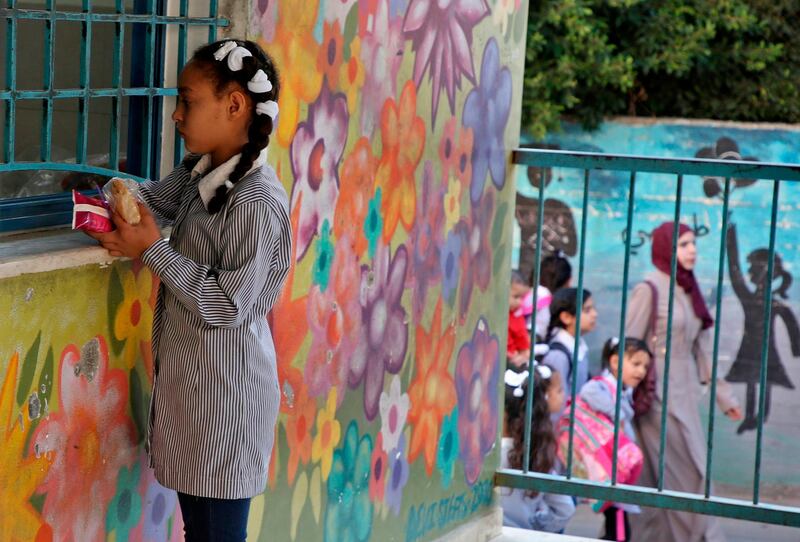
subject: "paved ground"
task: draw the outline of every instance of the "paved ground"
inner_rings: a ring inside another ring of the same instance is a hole
[[[758,524],[754,522],[726,519],[722,517],[721,521],[729,542],[800,542],[800,529],[771,525]],[[588,538],[595,538],[602,527],[602,517],[595,514],[585,506],[579,506],[575,516],[570,523],[566,531],[568,535],[580,536]],[[526,539],[516,538],[515,540],[521,542]],[[537,538],[529,537],[531,541]]]

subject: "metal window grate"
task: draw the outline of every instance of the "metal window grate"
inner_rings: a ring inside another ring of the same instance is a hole
[[[218,27],[227,26],[228,21],[217,16],[217,0],[208,0],[208,17],[189,16],[188,0],[115,0],[111,1],[73,0],[80,7],[74,11],[57,9],[54,0],[46,0],[34,9],[22,8],[20,0],[3,0],[0,17],[5,28],[5,83],[0,95],[4,111],[2,162],[0,166],[0,190],[7,174],[17,172],[55,171],[111,176],[120,174],[119,167],[123,100],[130,100],[127,154],[128,165],[125,175],[139,180],[158,175],[161,144],[161,114],[164,98],[177,95],[176,87],[164,86],[168,32],[177,31],[177,57],[177,72],[186,62],[188,37],[191,28],[208,27],[208,40],[215,40]],[[0,233],[69,224],[72,203],[69,194],[61,192],[19,197],[12,195],[0,196]],[[57,27],[80,24],[79,83],[77,88],[57,88],[54,80]],[[20,24],[35,21],[43,28],[43,77],[40,89],[18,89],[18,72],[26,54],[21,48]],[[19,159],[20,149],[16,138],[20,108],[23,102],[42,105],[39,160]],[[59,160],[53,155],[54,105],[68,101],[77,102],[77,111],[72,114],[77,128],[73,160]],[[93,86],[92,50],[93,28],[100,24],[114,27],[111,86],[105,88]],[[92,164],[87,160],[90,110],[102,101],[110,102],[110,120],[107,131],[107,166]],[[166,14],[169,1],[179,3],[179,14],[172,16]],[[124,68],[127,59],[131,68],[130,83],[125,85]],[[132,47],[125,51],[126,34],[132,31]],[[181,159],[180,145],[175,145],[174,163]]]
[[[713,495],[711,486],[713,459],[716,383],[719,356],[721,299],[724,275],[731,180],[736,178],[763,179],[772,184],[767,276],[772,276],[776,247],[776,233],[781,183],[800,181],[800,166],[756,162],[697,159],[672,159],[576,152],[526,149],[516,149],[513,159],[515,164],[539,168],[555,167],[583,171],[582,211],[578,276],[578,307],[583,306],[584,270],[590,178],[591,170],[612,170],[629,174],[626,211],[627,233],[632,231],[636,185],[641,179],[638,173],[670,174],[677,178],[676,186],[668,319],[663,386],[663,396],[657,488],[619,484],[616,461],[612,462],[611,481],[604,483],[574,477],[573,444],[575,437],[575,400],[577,392],[577,379],[572,380],[566,472],[565,476],[538,473],[527,470],[501,469],[495,475],[496,484],[500,486],[571,495],[615,502],[619,502],[800,527],[800,508],[762,503],[760,497],[763,432],[772,295],[772,288],[764,288],[763,334],[760,351],[760,385],[752,496],[750,501],[725,498]],[[692,176],[724,178],[721,234],[716,285],[716,306],[707,438],[706,480],[703,494],[682,493],[664,488],[664,459],[667,435],[667,409],[672,338],[673,298],[676,280],[677,225],[680,221],[684,178]],[[620,344],[624,344],[631,258],[631,235],[626,235],[621,290]],[[623,359],[620,355],[616,392],[613,450],[612,457],[616,459],[619,445],[621,380]],[[533,394],[527,394],[524,467],[530,464],[531,422]],[[537,232],[542,231],[544,221],[545,181],[538,184]],[[537,235],[535,251],[535,277],[540,269],[543,236]],[[571,359],[577,360],[580,340],[580,309],[576,314],[575,350]],[[535,287],[532,320],[536,319],[537,291]],[[528,390],[532,388],[535,371],[530,371]]]

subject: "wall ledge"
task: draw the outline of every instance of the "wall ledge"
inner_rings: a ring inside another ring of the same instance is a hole
[[[113,257],[94,240],[81,232],[68,229],[55,229],[0,237],[0,280],[26,274],[40,273],[88,265],[98,265],[105,266],[119,260],[127,260],[127,258]],[[161,231],[166,238],[169,234],[170,227]]]
[[[682,125],[715,128],[754,130],[775,130],[800,131],[800,124],[796,124],[775,122],[755,122],[692,118],[667,117],[629,116],[613,116],[604,118],[605,123],[611,122],[628,125],[638,126],[665,125]]]
[[[475,515],[468,521],[440,537],[435,539],[435,542],[488,542],[502,535],[502,510],[499,504],[494,504],[485,512]],[[495,503],[499,502],[495,497]]]

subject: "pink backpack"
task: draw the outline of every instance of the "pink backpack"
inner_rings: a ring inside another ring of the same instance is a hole
[[[579,397],[576,400],[573,450],[573,476],[599,482],[611,482],[614,439],[614,423],[606,415],[592,410],[584,400]],[[629,439],[620,427],[617,463],[617,482],[621,484],[636,484],[643,465],[643,455],[637,444]],[[557,425],[559,452],[559,458],[565,466],[568,450],[570,401],[568,400],[564,412]],[[601,511],[607,506],[601,502],[595,511]],[[612,385],[612,394],[617,386]]]

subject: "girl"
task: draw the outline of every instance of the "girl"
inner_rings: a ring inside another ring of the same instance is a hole
[[[563,408],[564,398],[559,373],[544,365],[534,364],[533,411],[531,415],[531,445],[529,470],[536,472],[555,474],[557,447],[554,430],[550,417]],[[571,496],[539,493],[519,489],[501,488],[501,505],[503,509],[504,525],[513,527],[553,532],[561,532],[575,512],[575,506]],[[501,468],[523,469],[524,449],[525,413],[529,371],[518,373],[507,369],[505,376],[506,387],[504,436],[501,443]]]
[[[583,290],[583,304],[580,323],[581,337],[579,346],[577,363],[573,363],[573,357],[575,350],[577,303],[578,291],[574,288],[564,288],[555,292],[550,308],[551,317],[547,335],[547,339],[550,349],[543,359],[543,363],[552,367],[562,375],[561,379],[565,396],[570,396],[572,387],[572,379],[577,378],[577,390],[588,380],[588,347],[583,339],[583,335],[592,331],[596,325],[597,314],[590,290]]]
[[[537,288],[537,306],[535,328],[535,333],[541,341],[545,339],[550,319],[549,306],[552,300],[552,294],[562,288],[570,285],[572,274],[572,269],[568,259],[559,251],[542,259],[540,266],[540,278],[537,282],[535,270],[531,271],[529,285]],[[531,290],[518,311],[529,320],[532,313],[533,295]],[[531,327],[530,322],[527,327]]]
[[[674,290],[672,328],[668,330],[669,293],[674,223],[667,222],[655,229],[652,235],[652,260],[656,270],[634,289],[628,308],[626,324],[626,336],[650,340],[656,368],[655,396],[648,412],[636,418],[640,444],[644,457],[644,466],[640,481],[643,486],[655,487],[658,467],[663,402],[662,393],[667,334],[672,334],[667,410],[668,436],[664,452],[665,456],[664,488],[696,494],[704,492],[706,453],[706,433],[700,421],[699,409],[702,392],[701,384],[707,383],[711,375],[711,346],[713,338],[713,323],[693,272],[697,259],[694,231],[689,227],[680,223],[677,246],[677,286]],[[633,524],[641,540],[653,541],[694,540],[704,539],[710,542],[725,539],[720,524],[715,518],[690,513],[647,508]],[[741,414],[728,384],[722,379],[717,380],[716,399],[721,411],[734,420],[741,419]],[[649,331],[652,311],[656,311],[654,329]]]
[[[622,373],[623,392],[621,396],[619,424],[620,428],[632,443],[636,441],[633,419],[634,414],[632,400],[632,392],[644,378],[651,360],[651,354],[646,344],[641,339],[627,338],[622,350],[624,359]],[[614,338],[607,340],[603,350],[603,373],[588,382],[581,388],[580,397],[591,410],[605,416],[611,421],[615,420],[617,379],[619,372],[619,339]],[[605,525],[604,540],[629,541],[631,537],[630,525],[627,516],[628,512],[639,513],[639,508],[635,506],[614,504],[604,509]],[[627,483],[634,483],[633,479]]]
[[[524,368],[529,364],[530,350],[530,336],[523,316],[516,314],[519,308],[530,289],[521,274],[516,270],[511,271],[511,283],[509,293],[509,306],[507,352],[507,359],[510,367],[519,370]]]
[[[266,150],[278,110],[279,79],[274,63],[257,45],[249,41],[227,40],[200,47],[180,75],[178,103],[172,117],[190,155],[162,181],[143,183],[140,191],[147,205],[139,205],[143,220],[136,226],[128,225],[117,213],[113,216],[117,229],[112,233],[92,235],[113,255],[140,258],[161,280],[154,319],[153,346],[155,364],[147,443],[151,464],[160,483],[178,492],[187,540],[245,540],[250,498],[264,491],[280,399],[274,347],[265,316],[277,299],[291,263],[291,235],[287,196],[273,169],[265,164]],[[148,206],[158,216],[174,224],[169,240],[163,239]]]
[[[757,428],[756,407],[756,388],[760,381],[761,349],[763,334],[764,293],[767,287],[771,287],[772,280],[767,280],[769,251],[765,249],[756,249],[748,255],[749,276],[755,292],[747,285],[740,267],[736,226],[732,223],[727,232],[727,245],[729,269],[732,287],[743,307],[745,320],[741,342],[736,358],[725,378],[729,382],[746,383],[746,393],[745,418],[737,430],[738,434]],[[765,391],[765,403],[764,422],[768,420],[771,400],[771,389],[773,385],[795,389],[780,358],[775,339],[775,319],[782,319],[787,329],[793,356],[800,356],[800,327],[792,311],[777,296],[787,299],[787,291],[792,282],[792,276],[783,267],[781,257],[775,253],[773,276],[781,278],[781,284],[775,291],[776,296],[772,300],[771,322],[767,369],[767,385]]]

